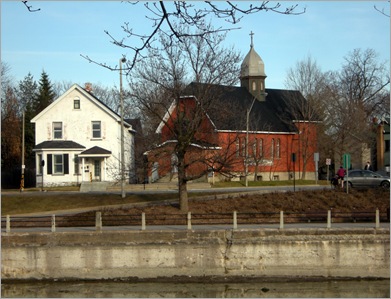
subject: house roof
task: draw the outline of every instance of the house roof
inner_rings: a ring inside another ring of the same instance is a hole
[[[55,140],[57,141],[45,141],[41,143],[36,145],[34,148],[34,150],[53,149],[73,149],[78,150],[83,149],[86,147],[73,141],[66,141],[58,140],[60,141]]]
[[[254,98],[245,87],[228,86],[197,83],[191,83],[185,90],[183,95],[192,96],[200,98],[210,95],[213,99],[213,103],[209,108],[205,108],[206,112],[215,125],[217,130],[240,131],[246,131],[246,125],[247,111],[251,106]],[[277,132],[296,132],[296,128],[293,124],[294,121],[308,121],[302,112],[302,107],[306,107],[306,100],[299,91],[292,90],[270,89],[266,89],[267,96],[265,101],[255,100],[249,116],[249,130],[254,131]],[[204,91],[208,88],[208,92]]]

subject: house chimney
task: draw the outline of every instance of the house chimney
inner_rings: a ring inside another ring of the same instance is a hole
[[[85,82],[85,90],[89,92],[90,93],[92,93],[92,83],[87,82],[86,84]]]

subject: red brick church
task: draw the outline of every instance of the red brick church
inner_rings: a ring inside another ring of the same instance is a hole
[[[200,116],[193,111],[202,106],[202,118],[199,123],[198,130],[190,144],[185,158],[187,162],[186,173],[189,178],[193,177],[203,181],[215,182],[221,180],[266,180],[288,180],[294,178],[315,179],[315,167],[314,156],[317,146],[317,122],[309,114],[306,100],[299,91],[266,88],[266,78],[264,62],[255,50],[251,40],[250,50],[241,65],[240,86],[228,86],[197,83],[192,83],[186,88],[181,97],[173,102],[156,131],[161,137],[161,144],[147,153],[150,164],[149,175],[149,182],[153,183],[162,179],[175,179],[178,169],[176,164],[175,147],[178,143],[172,133],[173,125],[179,114],[188,114],[190,120]],[[210,105],[201,104],[200,99],[213,98]]]

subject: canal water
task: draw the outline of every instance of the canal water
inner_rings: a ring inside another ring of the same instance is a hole
[[[172,283],[111,281],[77,282],[2,282],[1,289],[1,298],[8,298],[127,298],[188,298],[192,297],[199,298],[311,298],[390,298],[390,280],[329,280],[327,281],[295,281],[275,282],[263,281],[244,283]]]

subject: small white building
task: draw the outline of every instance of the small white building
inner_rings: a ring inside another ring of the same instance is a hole
[[[75,84],[30,121],[35,124],[35,145],[37,186],[48,186],[75,185],[84,182],[92,182],[96,181],[107,182],[119,182],[121,177],[121,117],[93,95],[87,85],[83,88]],[[135,132],[130,124],[124,120],[124,155],[126,180],[128,181],[134,177],[135,168],[134,153],[134,136]]]

